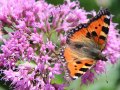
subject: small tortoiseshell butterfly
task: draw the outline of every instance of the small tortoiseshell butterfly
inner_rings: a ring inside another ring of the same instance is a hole
[[[63,48],[60,54],[61,59],[64,61],[63,65],[64,67],[64,64],[67,69],[67,74],[65,75],[69,75],[72,79],[80,78],[79,77],[86,73],[86,71],[90,69],[93,65],[95,65],[98,60],[100,60],[107,61],[106,57],[101,53],[104,48],[105,48],[107,37],[109,31],[110,19],[110,12],[106,9],[102,10],[100,10],[96,16],[90,19],[88,23],[81,24],[79,25],[75,28],[69,31],[68,30],[67,39],[67,43],[64,49]]]

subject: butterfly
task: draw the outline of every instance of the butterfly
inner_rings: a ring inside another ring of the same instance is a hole
[[[109,13],[108,9],[100,9],[96,16],[92,18],[86,23],[81,24],[72,29],[68,31],[67,36],[66,44],[64,49],[61,50],[60,54],[60,58],[61,58],[63,62],[64,60],[63,67],[64,65],[67,69],[66,75],[69,76],[70,76],[70,78],[74,80],[82,76],[83,75],[95,65],[98,60],[100,60],[107,61],[107,60],[106,56],[102,54],[102,52],[104,49],[106,45],[108,33],[109,33],[110,19],[110,11]]]

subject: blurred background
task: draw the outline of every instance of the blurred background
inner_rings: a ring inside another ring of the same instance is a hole
[[[118,60],[117,64],[113,65],[112,65],[109,63],[107,63],[106,73],[101,74],[103,75],[98,75],[98,77],[93,84],[86,86],[82,86],[81,88],[78,81],[78,83],[74,83],[66,90],[120,90],[120,63]],[[119,25],[118,24],[117,29],[120,29],[120,0],[79,0],[80,2],[80,6],[84,8],[85,10],[89,11],[96,10],[94,11],[99,11],[100,7],[108,8],[110,11],[113,16],[114,14],[113,21],[114,23],[118,23]],[[49,3],[56,5],[62,4],[65,1],[63,0],[45,0]],[[9,87],[8,84],[9,83],[0,82],[0,90],[11,90],[7,88]],[[75,0],[71,0],[73,1]]]

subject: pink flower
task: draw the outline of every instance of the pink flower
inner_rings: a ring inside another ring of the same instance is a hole
[[[119,54],[120,50],[120,42],[118,42],[120,39],[120,35],[118,34],[118,30],[115,29],[115,28],[117,24],[116,23],[112,23],[111,21],[110,28],[108,36],[107,44],[105,49],[103,53],[108,57],[109,61],[113,64],[115,64],[120,57],[120,52]]]
[[[83,85],[84,84],[93,83],[95,78],[96,78],[93,72],[89,71],[88,71],[82,76],[81,80]]]
[[[46,61],[45,62],[51,59],[52,58],[47,55],[44,56],[42,56],[41,59],[42,60]]]
[[[65,44],[66,42],[66,36],[63,36],[61,33],[60,35],[60,42],[61,46]]]
[[[49,50],[53,51],[55,49],[55,45],[50,41],[49,40],[46,44],[46,46]]]
[[[97,74],[101,74],[101,73],[105,72],[105,67],[106,63],[103,61],[99,60],[96,64],[94,68],[94,69]]]
[[[41,34],[36,33],[32,33],[31,36],[31,38],[30,39],[34,42],[32,43],[39,44],[43,43],[43,35]]]

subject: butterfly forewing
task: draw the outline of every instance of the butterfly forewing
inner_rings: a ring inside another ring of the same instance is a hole
[[[70,41],[66,44],[71,45],[72,45],[76,43],[79,44],[84,44],[84,46],[95,47],[96,46],[93,40],[89,38],[91,37],[89,32],[88,32],[87,28],[85,28],[81,23],[80,27],[82,28],[76,27],[78,28],[77,32],[74,28],[73,30],[74,34],[72,32],[72,35],[68,36],[68,41]]]
[[[100,50],[104,49],[106,42],[107,36],[109,31],[110,19],[110,13],[106,10],[103,11],[102,12],[101,10],[100,15],[99,14],[95,16],[97,17],[95,17],[92,19],[91,19],[87,28],[87,30],[91,33],[91,37],[93,38],[95,42],[99,47]]]

